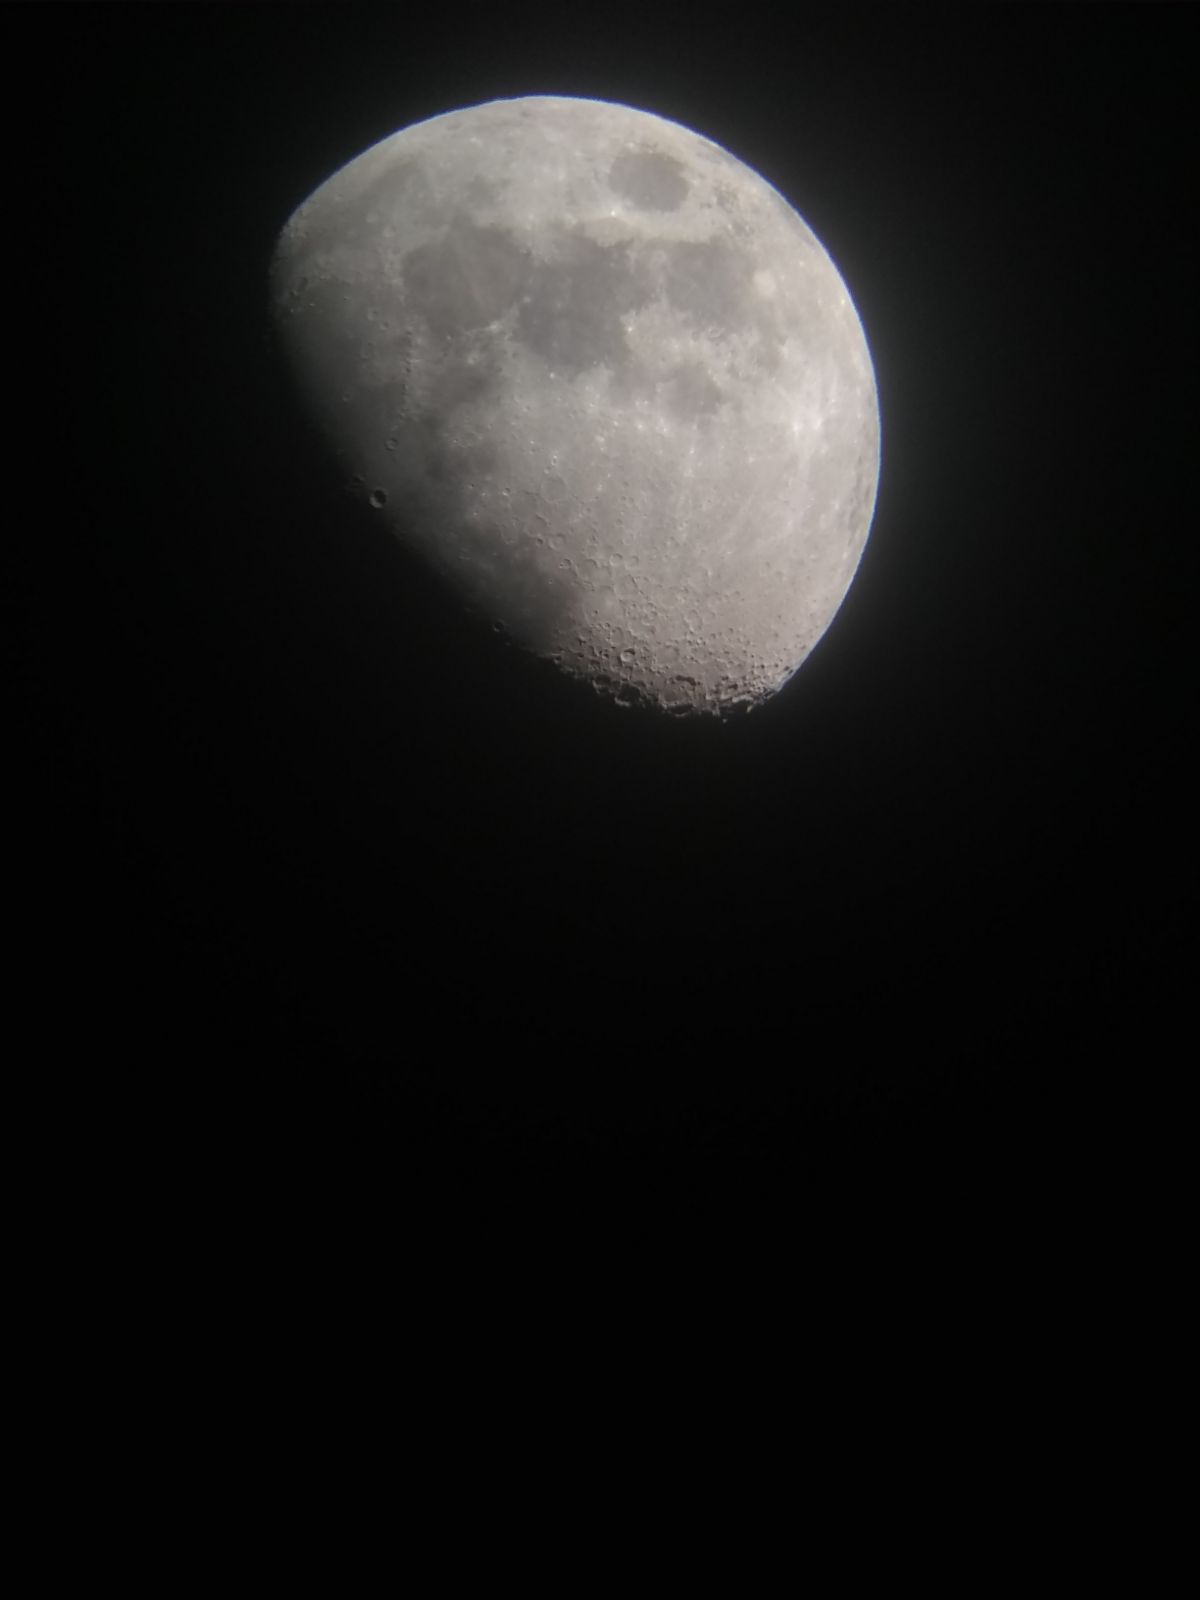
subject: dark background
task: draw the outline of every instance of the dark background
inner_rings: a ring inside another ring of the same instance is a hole
[[[14,450],[12,787],[27,801],[14,830],[16,1053],[50,1085],[59,1116],[124,1164],[203,1174],[204,1205],[256,1190],[282,1214],[338,1196],[429,1225],[455,1202],[488,1219],[512,1192],[533,1193],[548,1215],[797,1201],[818,1218],[860,1201],[882,1213],[921,1190],[951,1216],[1126,1183],[1149,1113],[1166,1119],[1162,1068],[1187,1056],[1179,1030],[1194,884],[1185,767],[1194,733],[1188,573],[1195,532],[1195,119],[1182,8],[718,8],[711,23],[688,7],[236,7],[11,7],[7,75],[40,88],[16,149],[22,291],[11,299],[12,337],[36,358]],[[859,309],[877,366],[885,456],[873,534],[855,586],[815,656],[770,707],[730,727],[668,723],[601,704],[460,618],[331,476],[296,415],[267,334],[265,270],[277,230],[313,187],[375,140],[443,110],[525,92],[612,98],[681,121],[721,143],[780,188],[831,252]]]

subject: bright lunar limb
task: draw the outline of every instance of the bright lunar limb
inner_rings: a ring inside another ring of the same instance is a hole
[[[493,102],[431,118],[374,145],[324,182],[286,223],[271,266],[272,311],[307,403],[363,498],[474,606],[521,644],[618,699],[680,712],[722,712],[759,703],[785,684],[827,628],[850,586],[868,536],[879,474],[879,413],[872,365],[862,327],[838,270],[807,225],[768,183],[714,143],[666,119],[619,105],[573,98],[533,97]]]

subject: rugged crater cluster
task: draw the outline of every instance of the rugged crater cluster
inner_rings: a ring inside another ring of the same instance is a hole
[[[785,683],[829,624],[851,582],[869,531],[879,466],[879,421],[872,368],[861,326],[838,272],[807,226],[768,184],[711,142],[656,116],[600,102],[532,97],[437,116],[374,146],[324,183],[286,224],[272,264],[272,302],[286,348],[313,414],[376,511],[516,641],[623,702],[644,701],[675,712],[723,712],[759,703]]]

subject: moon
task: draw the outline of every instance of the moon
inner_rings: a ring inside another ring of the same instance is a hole
[[[790,679],[834,619],[860,563],[876,503],[881,429],[874,372],[863,328],[839,271],[806,223],[768,182],[709,139],[655,114],[596,100],[538,96],[495,101],[433,117],[376,143],[320,185],[283,227],[270,266],[271,313],[303,399],[357,493],[465,602],[519,644],[621,703],[719,716],[761,705]]]

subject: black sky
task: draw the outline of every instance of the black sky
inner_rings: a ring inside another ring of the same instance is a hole
[[[45,80],[44,110],[27,118],[32,297],[49,343],[19,327],[51,374],[27,469],[40,488],[18,520],[13,721],[32,803],[15,861],[34,1055],[84,1074],[83,1105],[136,1122],[165,1165],[197,1157],[314,1184],[509,1186],[683,1196],[884,1174],[889,1191],[978,1179],[1016,1203],[1028,1170],[1056,1166],[1114,1106],[1132,1112],[1177,1045],[1194,880],[1185,770],[1195,734],[1188,571],[1196,530],[1195,117],[1187,102],[1184,8],[721,8],[711,24],[680,7],[475,9],[288,7],[11,7],[5,27]],[[885,457],[873,537],[852,593],[811,661],[771,707],[731,727],[664,725],[559,683],[456,616],[330,479],[296,417],[266,335],[265,269],[276,231],[316,184],[379,137],[441,111],[524,92],[595,96],[658,112],[714,138],[773,182],[814,228],[846,278],[871,342],[880,389]]]

